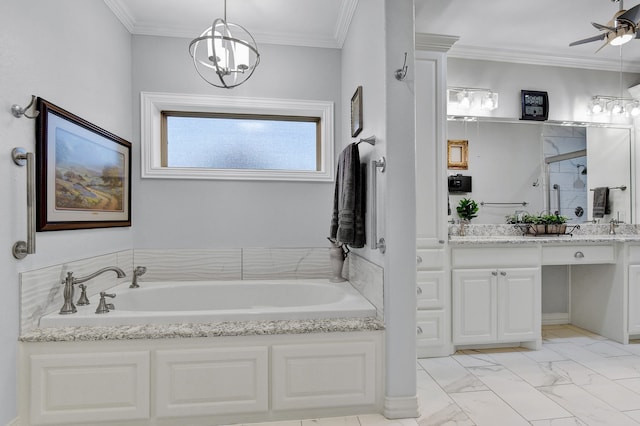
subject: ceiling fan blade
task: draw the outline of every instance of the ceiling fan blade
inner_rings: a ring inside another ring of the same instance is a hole
[[[601,50],[610,43],[607,41],[594,52],[597,53]]]
[[[576,41],[569,44],[569,46],[573,46],[592,42],[597,41],[604,40],[606,36],[606,34],[602,34],[588,38]]]
[[[596,29],[601,30],[615,31],[616,29],[617,28],[607,26],[593,22],[591,23]]]
[[[631,22],[635,25],[640,21],[640,4],[638,4],[625,12],[617,18],[620,19],[627,20]]]

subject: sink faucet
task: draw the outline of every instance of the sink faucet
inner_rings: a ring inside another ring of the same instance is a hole
[[[609,233],[610,235],[614,235],[616,234],[615,230],[616,226],[617,228],[621,222],[615,219],[611,219],[609,223],[610,225],[609,229]]]
[[[85,277],[79,278],[73,278],[73,272],[68,272],[66,278],[61,283],[65,285],[63,294],[64,298],[64,303],[58,314],[71,314],[76,312],[77,310],[73,303],[74,285],[76,284],[80,284],[92,279],[101,274],[108,271],[112,271],[116,273],[118,278],[122,278],[126,276],[125,272],[121,269],[117,267],[105,267]]]

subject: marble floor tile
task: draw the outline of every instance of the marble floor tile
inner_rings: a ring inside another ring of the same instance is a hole
[[[537,388],[589,426],[596,425],[629,426],[638,424],[628,416],[612,407],[601,400],[597,398],[578,386],[571,384]]]
[[[477,377],[492,391],[514,409],[523,417],[528,420],[552,419],[571,416],[571,414],[521,378],[503,366],[492,366],[490,367],[470,367],[469,370]]]
[[[538,350],[528,350],[520,352],[525,356],[537,362],[548,362],[565,360],[569,359],[567,357],[558,352],[554,351],[547,346],[551,345],[543,345],[542,349]]]
[[[572,361],[562,361],[553,363],[554,370],[569,377],[572,383],[580,387],[592,395],[607,403],[616,409],[622,411],[640,409],[640,395],[616,381],[609,379],[582,365]]]
[[[362,415],[358,416],[358,420],[361,426],[417,426],[418,424],[415,419],[387,419],[383,416],[378,414],[372,414],[370,415]]]
[[[357,416],[350,416],[348,417],[338,417],[328,418],[310,419],[302,420],[302,426],[361,426]]]
[[[533,426],[589,426],[583,422],[579,419],[575,417],[571,417],[569,418],[552,419],[546,420],[542,420],[532,421],[531,424]]]
[[[527,356],[525,352],[516,352],[509,354],[495,354],[493,357],[497,363],[507,368],[532,386],[536,387],[541,386],[547,386],[565,383],[571,383],[570,379],[561,373],[553,369],[553,362],[537,362]]]
[[[471,420],[478,426],[528,426],[531,424],[526,420],[493,392],[489,391],[476,391],[472,392],[454,393],[450,395],[454,400],[468,415]]]
[[[472,391],[477,390],[487,390],[486,386],[465,368],[460,365],[454,357],[444,357],[442,358],[431,358],[418,360],[420,364],[442,388],[447,393]]]
[[[426,371],[420,371],[417,376],[418,397],[420,408],[420,417],[416,420],[420,426],[438,426],[442,425],[459,426],[473,426],[474,424],[467,415],[439,385],[435,381]]]

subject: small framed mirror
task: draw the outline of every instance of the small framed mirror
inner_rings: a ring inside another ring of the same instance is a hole
[[[448,167],[449,169],[464,170],[468,170],[468,140],[447,140],[447,153]]]

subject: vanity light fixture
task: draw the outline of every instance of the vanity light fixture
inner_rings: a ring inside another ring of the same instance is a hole
[[[466,110],[479,108],[480,110],[491,111],[498,107],[498,94],[489,89],[464,87],[450,87],[447,89],[448,97],[448,106],[452,109],[459,109]]]
[[[204,30],[199,36],[190,42],[189,49],[196,71],[208,83],[219,88],[233,88],[243,83],[251,77],[260,60],[260,56],[254,38],[244,27],[227,21],[226,0],[224,0],[224,17],[215,19],[212,25]]]
[[[592,97],[589,106],[589,112],[592,114],[608,113],[614,115],[624,115],[629,114],[633,116],[637,116],[640,115],[640,102],[631,98],[604,96],[598,95]]]

